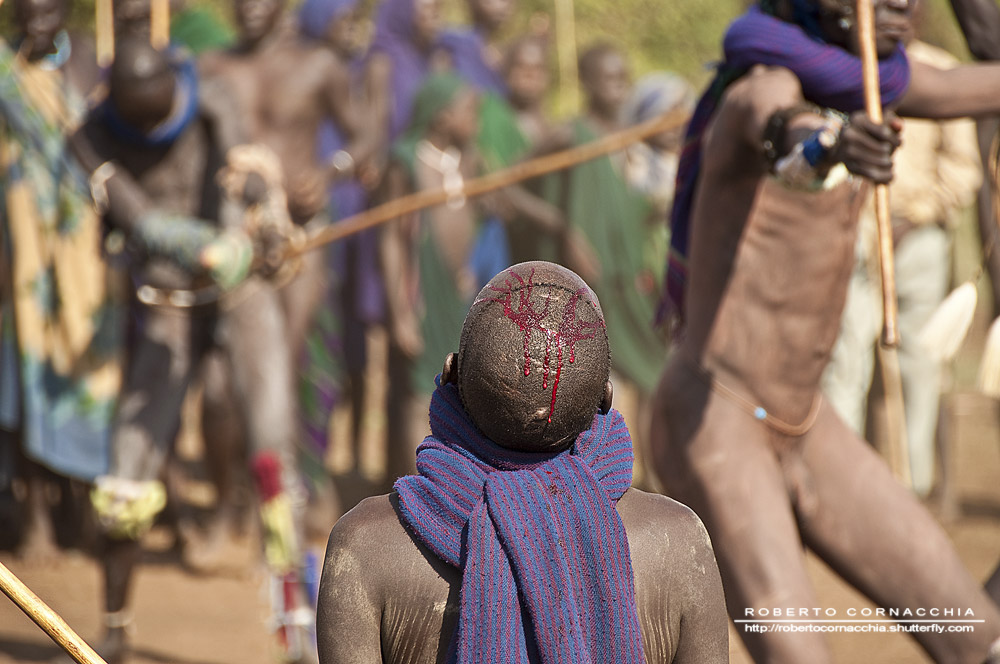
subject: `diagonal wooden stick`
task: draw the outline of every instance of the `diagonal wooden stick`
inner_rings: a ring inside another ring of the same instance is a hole
[[[54,641],[79,664],[107,664],[104,660],[66,624],[64,620],[42,601],[5,566],[0,562],[0,590],[6,595]]]
[[[875,189],[875,203],[881,273],[884,327],[879,355],[882,379],[885,391],[889,464],[897,478],[907,487],[912,487],[901,378],[897,349],[899,342],[897,300],[895,283],[894,254],[888,188],[887,184],[876,184]],[[874,12],[871,0],[857,0],[856,11],[860,51],[863,68],[866,111],[873,121],[882,124],[883,118],[874,24]]]
[[[896,347],[899,343],[897,302],[895,283],[893,242],[889,202],[888,184],[877,184],[875,188],[875,202],[878,231],[879,252],[882,282],[884,321],[882,343],[888,347]],[[874,14],[871,0],[857,0],[857,9],[858,35],[864,78],[864,90],[866,110],[872,121],[879,124],[883,123],[883,113],[880,95],[880,83],[874,29]]]
[[[610,153],[618,151],[653,135],[683,126],[691,116],[685,112],[673,112],[567,150],[517,164],[475,179],[466,181],[461,192],[448,192],[443,189],[422,191],[395,199],[361,213],[321,228],[309,236],[304,245],[290,249],[285,258],[293,258],[306,252],[419,210],[443,204],[456,195],[472,198],[540,176],[568,168]]]

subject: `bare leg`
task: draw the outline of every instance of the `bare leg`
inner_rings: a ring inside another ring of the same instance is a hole
[[[102,557],[104,576],[105,606],[105,635],[96,649],[108,664],[119,664],[124,661],[127,648],[127,637],[126,630],[133,619],[127,606],[133,572],[141,551],[140,542],[129,539],[119,540],[105,537]]]
[[[22,461],[18,452],[20,445],[19,436],[15,433],[0,428],[0,549],[8,549],[16,546],[20,539],[23,526],[23,511],[15,489],[15,483],[19,480],[22,473]]]
[[[849,430],[825,403],[814,428],[804,437],[802,448],[787,462],[792,472],[801,472],[813,499],[800,502],[798,514],[804,539],[835,571],[881,606],[888,608],[953,608],[970,609],[986,623],[976,625],[974,633],[917,633],[916,638],[936,662],[983,662],[991,643],[1000,636],[1000,613],[965,570],[949,539],[917,499],[895,481],[887,467],[868,445]]]
[[[50,562],[58,556],[58,550],[52,518],[52,506],[49,500],[50,483],[54,478],[51,472],[38,464],[25,459],[24,464],[27,489],[27,520],[22,541],[17,554],[26,561],[43,564]]]
[[[815,607],[817,603],[805,566],[802,547],[783,473],[764,426],[710,389],[705,382],[677,360],[669,365],[659,389],[654,417],[652,454],[655,468],[671,496],[690,506],[703,519],[711,537],[720,568],[730,617],[735,621],[755,617],[747,611],[775,607]],[[819,664],[831,662],[830,651],[822,635],[815,633],[759,633],[740,630],[740,635],[755,661],[775,664],[808,662]]]
[[[213,350],[206,355],[203,368],[203,390],[201,419],[206,467],[216,490],[216,505],[208,524],[208,535],[203,541],[191,523],[184,524],[184,563],[195,570],[206,574],[224,565],[227,548],[226,544],[234,539],[238,520],[236,475],[239,468],[245,467],[245,432],[235,400],[230,378],[231,371],[226,357],[221,351]]]
[[[305,342],[314,313],[328,291],[327,278],[325,272],[326,266],[322,252],[314,251],[303,255],[302,266],[297,276],[281,290],[281,301],[286,317],[286,330],[283,334],[291,351],[293,364],[300,361],[305,346]]]
[[[198,362],[209,342],[212,322],[209,317],[195,318],[178,311],[143,308],[143,332],[131,353],[113,436],[110,474],[117,478],[138,481],[150,481],[158,478],[178,432],[182,404]],[[106,538],[104,562],[105,596],[107,634],[101,652],[110,664],[122,659],[127,648],[125,626],[129,620],[127,606],[132,574],[141,549],[138,540]]]

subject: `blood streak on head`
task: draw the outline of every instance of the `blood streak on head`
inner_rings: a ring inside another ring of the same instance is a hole
[[[568,348],[570,364],[575,361],[575,343],[594,338],[606,325],[600,318],[593,322],[584,322],[577,317],[577,307],[579,300],[589,292],[585,288],[575,292],[565,304],[557,329],[546,327],[545,321],[549,314],[552,298],[552,285],[544,296],[545,304],[541,311],[537,310],[532,300],[534,289],[534,267],[525,279],[513,269],[508,269],[509,278],[505,279],[503,288],[490,284],[489,288],[497,297],[482,297],[477,302],[494,302],[504,305],[504,316],[516,324],[523,335],[524,363],[524,375],[529,377],[531,369],[530,339],[533,332],[544,334],[546,339],[545,357],[542,363],[543,373],[542,390],[548,389],[553,346],[556,357],[555,377],[553,383],[548,422],[552,421],[563,363],[564,348]],[[515,309],[514,295],[516,290],[518,297]]]

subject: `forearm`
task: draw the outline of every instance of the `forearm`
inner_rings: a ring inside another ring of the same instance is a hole
[[[516,216],[529,222],[539,230],[553,235],[567,231],[565,220],[560,210],[555,206],[530,192],[522,186],[517,185],[506,188],[503,192]]]
[[[948,119],[966,117],[982,117],[1000,113],[1000,63],[978,63],[962,65],[951,69],[943,70],[924,63],[913,61],[911,65],[911,83],[899,106],[899,114],[906,116],[933,119]]]
[[[112,226],[130,235],[134,232],[139,221],[151,207],[148,199],[133,179],[110,161],[104,159],[92,146],[83,131],[78,131],[69,138],[69,146],[74,156],[86,173],[90,175],[91,188],[98,205]]]
[[[1000,10],[994,0],[951,0],[952,9],[965,37],[969,49],[978,60],[1000,61]]]

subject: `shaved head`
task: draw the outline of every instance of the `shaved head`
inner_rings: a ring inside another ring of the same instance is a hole
[[[173,109],[174,95],[176,83],[174,74],[166,54],[153,48],[146,39],[136,36],[132,36],[121,41],[117,49],[110,75],[110,97],[118,113],[134,127],[142,131],[149,131],[168,117]]]
[[[461,337],[457,365],[457,379],[462,401],[471,419],[488,438],[505,448],[526,451],[554,451],[570,446],[581,432],[590,427],[603,401],[610,371],[610,350],[603,314],[595,294],[577,274],[554,263],[532,262],[515,265],[493,278],[479,293],[466,318]]]

